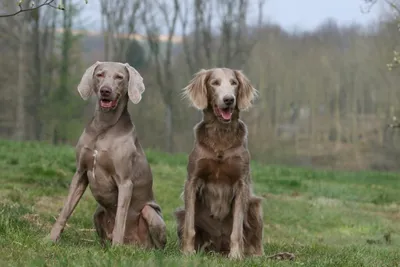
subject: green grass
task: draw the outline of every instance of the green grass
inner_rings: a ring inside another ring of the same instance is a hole
[[[26,142],[21,143],[0,140],[0,266],[188,266],[400,266],[400,176],[393,173],[316,171],[304,169],[252,164],[255,193],[264,197],[263,206],[265,222],[264,233],[264,247],[266,255],[288,250],[296,255],[295,262],[269,260],[264,257],[250,258],[243,261],[232,261],[217,255],[204,255],[182,256],[179,251],[175,229],[176,225],[172,215],[175,208],[182,205],[180,195],[185,177],[186,155],[170,155],[153,151],[146,151],[154,176],[154,186],[157,202],[161,205],[168,228],[168,243],[165,251],[146,251],[131,247],[101,248],[93,230],[92,217],[96,204],[88,189],[71,217],[59,243],[55,245],[44,241],[59,211],[62,207],[75,166],[74,149],[70,147],[54,147],[47,144]],[[391,232],[391,242],[386,242],[383,236]]]

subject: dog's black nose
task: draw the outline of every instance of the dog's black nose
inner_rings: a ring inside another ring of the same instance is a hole
[[[101,96],[105,97],[109,97],[111,94],[112,93],[111,88],[107,87],[102,87],[100,90],[100,92]]]
[[[223,101],[225,104],[229,106],[233,104],[234,100],[234,96],[224,96]]]

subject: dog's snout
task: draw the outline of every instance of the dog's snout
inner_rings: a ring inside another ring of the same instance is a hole
[[[229,106],[233,104],[235,99],[233,95],[227,95],[223,97],[223,100],[224,104]]]
[[[101,88],[100,91],[101,96],[105,97],[109,97],[111,95],[112,91],[110,87],[107,87],[105,86]]]

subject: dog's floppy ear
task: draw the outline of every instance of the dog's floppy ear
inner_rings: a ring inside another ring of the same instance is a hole
[[[127,63],[125,63],[125,66],[129,74],[128,90],[128,94],[129,98],[134,104],[138,104],[142,98],[141,95],[145,90],[145,86],[144,85],[142,76],[140,75],[138,71]]]
[[[251,107],[252,103],[253,100],[257,97],[258,93],[256,89],[252,86],[250,80],[244,75],[242,71],[238,70],[234,70],[235,75],[239,83],[238,90],[237,101],[239,110],[245,110]]]
[[[184,88],[182,93],[183,97],[188,98],[191,102],[194,107],[200,110],[203,110],[207,108],[208,104],[207,93],[207,89],[206,82],[210,72],[209,70],[201,69],[200,71],[196,73],[188,85]]]
[[[80,82],[77,88],[78,91],[83,100],[87,100],[91,95],[93,91],[94,84],[93,83],[93,78],[94,72],[96,68],[101,62],[98,61],[92,65],[88,68],[86,70],[82,77]]]

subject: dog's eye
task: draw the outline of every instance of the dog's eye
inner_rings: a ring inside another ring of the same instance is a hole
[[[211,83],[211,85],[215,86],[219,86],[220,85],[220,81],[218,80],[213,80]]]
[[[234,86],[238,85],[238,82],[234,80],[231,80],[230,82],[232,86]]]
[[[116,74],[115,79],[122,80],[123,78],[123,76],[121,75],[117,75]]]
[[[100,78],[104,77],[104,73],[98,73],[97,72],[96,77]]]

